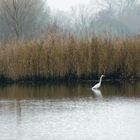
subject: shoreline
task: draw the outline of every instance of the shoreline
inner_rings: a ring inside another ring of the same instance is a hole
[[[14,80],[7,78],[1,79],[0,77],[0,85],[18,84],[23,84],[27,85],[34,84],[40,85],[41,84],[71,84],[69,83],[73,84],[77,83],[75,84],[89,83],[93,83],[91,82],[95,83],[98,82],[100,77],[96,78],[98,77],[91,79],[67,79],[63,78],[65,79],[59,78],[61,79],[57,78],[37,78],[39,79],[35,78],[33,78],[27,79],[29,78]],[[117,78],[107,77],[105,78],[101,81],[106,82],[131,82],[140,81],[140,77],[128,78]]]

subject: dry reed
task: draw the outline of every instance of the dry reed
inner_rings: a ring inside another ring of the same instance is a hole
[[[54,34],[50,34],[45,38],[27,42],[18,42],[8,43],[4,45],[1,44],[0,49],[0,71],[1,79],[6,78],[14,80],[23,80],[27,79],[34,80],[39,78],[46,79],[64,79],[68,80],[73,79],[91,79],[95,76],[103,74],[117,78],[123,78],[140,77],[140,37],[123,38],[111,37],[113,38],[98,37],[94,37],[91,39],[79,39],[72,35],[66,36]]]

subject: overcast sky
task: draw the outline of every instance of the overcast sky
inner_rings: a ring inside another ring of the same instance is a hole
[[[90,0],[47,0],[48,5],[52,8],[50,9],[57,9],[67,11],[73,6],[81,4],[88,4]]]

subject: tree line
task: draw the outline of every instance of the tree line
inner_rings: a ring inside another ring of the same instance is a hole
[[[39,36],[43,34],[47,35],[49,31],[50,32],[57,32],[72,33],[80,37],[88,37],[93,36],[94,33],[99,35],[105,32],[110,32],[115,35],[120,36],[132,35],[139,34],[140,26],[140,5],[138,0],[120,0],[116,1],[112,0],[102,0],[104,1],[97,0],[96,2],[99,7],[97,11],[94,6],[95,2],[90,1],[89,5],[79,5],[71,8],[71,10],[67,13],[61,10],[57,11],[52,11],[49,7],[44,0],[0,0],[0,41],[4,41],[16,39],[16,40],[23,39],[21,40],[27,39],[31,39]]]

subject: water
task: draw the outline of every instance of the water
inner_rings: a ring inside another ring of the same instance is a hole
[[[17,85],[1,86],[0,89],[0,140],[139,140],[140,138],[140,82],[130,83],[117,83],[113,84],[108,82],[104,82],[102,87],[100,91],[91,91],[91,85],[94,83],[79,84],[71,85],[73,84],[57,85],[29,85]]]

